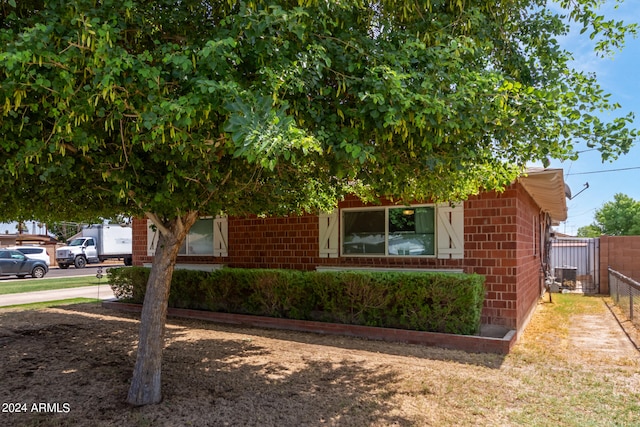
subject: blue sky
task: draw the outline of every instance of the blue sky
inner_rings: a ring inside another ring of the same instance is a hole
[[[591,224],[594,220],[595,211],[608,201],[612,201],[616,193],[622,193],[640,201],[640,141],[637,141],[629,153],[612,162],[602,163],[599,151],[588,151],[581,153],[578,160],[563,162],[552,160],[551,167],[564,169],[565,180],[574,195],[584,188],[585,183],[589,182],[589,188],[571,200],[567,200],[568,212],[568,219],[556,229],[560,232],[574,235],[579,227]],[[617,116],[631,111],[636,113],[634,128],[640,128],[640,38],[629,38],[623,50],[615,53],[613,57],[600,58],[595,55],[586,33],[581,36],[572,35],[561,41],[562,45],[574,54],[574,68],[595,73],[604,92],[611,94],[611,100],[622,104]],[[613,8],[616,2],[612,0],[608,0],[601,11],[614,18],[624,20],[628,23],[640,21],[640,0],[626,0],[617,10]],[[577,149],[587,150],[586,146]]]

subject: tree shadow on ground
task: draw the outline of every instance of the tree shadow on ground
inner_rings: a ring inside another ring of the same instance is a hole
[[[369,339],[350,336],[298,331],[282,329],[264,328],[254,326],[223,323],[201,319],[189,319],[182,317],[170,317],[168,321],[177,324],[193,325],[198,324],[205,328],[220,331],[236,332],[263,337],[267,337],[301,343],[322,345],[332,347],[393,355],[404,357],[410,356],[424,359],[445,361],[490,368],[499,369],[505,361],[506,355],[490,353],[476,353],[433,346]],[[117,316],[127,312],[112,311],[113,315]]]
[[[400,342],[393,342],[346,336],[294,331],[278,329],[269,329],[249,326],[233,325],[211,322],[204,320],[194,320],[178,318],[169,318],[170,323],[177,325],[193,325],[222,332],[239,333],[253,336],[283,340],[296,343],[318,345],[327,347],[327,352],[332,347],[374,353],[383,353],[389,355],[404,357],[409,357],[458,363],[495,369],[500,369],[507,355],[488,353],[475,353],[438,347],[415,344],[408,344]]]
[[[278,350],[241,340],[216,340],[202,339],[195,342],[173,342],[165,351],[164,400],[162,406],[137,408],[140,416],[155,426],[169,415],[181,425],[201,425],[206,419],[206,425],[269,426],[298,426],[323,424],[358,425],[412,425],[412,421],[400,416],[390,415],[393,409],[385,385],[395,382],[398,373],[388,372],[380,373],[351,360],[328,361],[303,359],[292,363],[288,360],[274,360],[273,353]]]
[[[381,372],[350,359],[326,360],[320,346],[294,361],[279,357],[280,346],[288,346],[285,332],[281,338],[250,336],[241,331],[215,330],[204,322],[171,322],[167,328],[163,368],[163,403],[133,409],[125,401],[134,362],[139,324],[132,315],[113,312],[85,304],[54,309],[27,311],[0,311],[0,344],[4,368],[0,373],[0,401],[26,404],[26,410],[21,413],[0,414],[0,424],[44,426],[80,425],[112,426],[127,425],[173,426],[177,425],[286,426],[315,425],[326,423],[344,425],[403,425],[413,425],[412,421],[394,413],[389,399],[393,396],[385,386],[394,382],[399,374],[391,369]],[[34,404],[48,403],[46,411],[32,410]],[[256,339],[271,341],[268,345],[256,343]]]

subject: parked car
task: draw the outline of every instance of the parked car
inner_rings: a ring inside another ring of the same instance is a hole
[[[13,246],[11,247],[5,248],[11,250],[16,250],[26,255],[30,258],[39,259],[45,262],[48,267],[50,266],[50,257],[47,252],[46,248],[37,246]]]
[[[10,276],[14,275],[20,278],[30,275],[34,278],[43,278],[48,271],[48,267],[43,260],[33,258],[29,258],[24,254],[16,250],[10,250],[2,249],[0,252],[0,276]]]

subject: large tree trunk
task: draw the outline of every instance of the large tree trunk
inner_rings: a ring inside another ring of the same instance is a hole
[[[197,212],[190,212],[183,217],[176,219],[167,224],[156,224],[160,232],[154,259],[146,290],[142,311],[137,356],[130,388],[128,393],[127,402],[137,406],[159,403],[162,399],[161,388],[161,376],[162,354],[164,346],[164,333],[171,280],[178,252],[189,230],[197,219]]]

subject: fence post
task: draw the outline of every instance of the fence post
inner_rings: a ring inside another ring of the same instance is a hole
[[[615,285],[615,292],[616,304],[619,304],[620,300],[619,301],[620,295],[620,291],[618,282],[618,278],[612,272],[611,267],[608,268],[609,272],[608,278],[610,283],[614,283]]]
[[[634,311],[634,294],[640,293],[640,282],[626,276],[621,273],[610,268],[608,268],[608,277],[610,284],[610,291],[615,293],[615,297],[611,295],[617,305],[623,310],[626,308],[620,306],[621,298],[621,293],[625,292],[625,297],[629,297],[628,310],[626,316],[634,325],[639,326],[637,320],[635,320]]]

